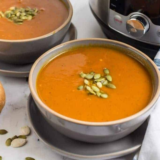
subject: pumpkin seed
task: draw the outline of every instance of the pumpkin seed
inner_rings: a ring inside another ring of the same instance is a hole
[[[28,16],[27,18],[28,20],[32,20],[33,17],[32,16]]]
[[[18,138],[18,136],[14,135],[16,136],[14,136],[10,139],[12,139],[13,142],[13,140]]]
[[[8,133],[9,132],[3,129],[0,130],[0,135],[3,135]]]
[[[104,73],[108,75],[109,74],[109,70],[106,68],[102,71],[104,71]]]
[[[87,91],[90,91],[88,92],[94,95],[96,95],[96,93],[90,88],[92,87],[86,86]]]
[[[7,145],[5,146],[10,146],[12,141],[12,139],[10,138],[8,138],[5,143]]]
[[[24,146],[26,143],[27,142],[26,139],[18,138],[16,139],[15,139],[11,142],[11,146],[14,148],[18,148]]]
[[[82,86],[82,85],[77,88],[79,90],[83,90],[84,86]]]
[[[17,12],[16,15],[18,17],[22,14],[19,12]]]
[[[92,90],[90,86],[85,86],[85,87],[88,91]]]
[[[86,79],[84,79],[84,83],[87,85],[89,85],[90,82]]]
[[[35,7],[34,12],[37,13],[38,11],[37,7],[36,9]]]
[[[103,98],[108,98],[108,95],[106,94],[101,94],[100,96]]]
[[[18,138],[26,139],[27,137],[24,135],[19,135]]]
[[[5,17],[3,13],[3,12],[0,11],[0,15],[1,17]]]
[[[26,157],[25,160],[35,160],[35,159],[30,157]]]
[[[100,78],[93,81],[97,82],[100,82],[105,81],[105,78]]]
[[[101,82],[97,82],[97,86],[100,88],[102,88],[102,83]]]
[[[31,132],[29,127],[27,126],[25,126],[20,129],[20,134],[23,135],[28,136],[30,133]]]
[[[101,74],[95,74],[94,77],[95,80],[99,79],[101,76]]]
[[[112,78],[109,74],[108,76],[107,74],[106,79],[111,82],[112,80]]]
[[[100,91],[98,87],[94,86],[92,86],[92,90],[96,92],[99,92]]]
[[[91,80],[94,76],[91,74],[86,74],[85,78],[89,80]]]
[[[89,73],[94,76],[95,74],[96,73],[92,71],[92,72]]]
[[[2,156],[0,156],[0,160],[2,160]]]
[[[26,16],[26,13],[22,12],[24,13],[21,13],[21,16]]]
[[[23,20],[27,20],[29,18],[26,16],[21,16],[22,21]]]
[[[12,17],[11,16],[11,13],[5,13],[5,17],[8,18]]]
[[[102,82],[104,83],[103,84],[104,86],[108,84],[108,81],[106,80]]]
[[[81,79],[82,78],[85,78],[86,74],[85,75],[82,71],[80,74]]]
[[[24,24],[21,22],[16,22],[17,26],[18,25]]]
[[[109,82],[106,86],[109,88],[114,89],[116,89],[116,86],[114,84],[110,83]]]
[[[15,7],[10,7],[10,10],[15,10],[17,8]]]
[[[102,93],[98,92],[96,93],[99,98],[101,95],[101,94]]]

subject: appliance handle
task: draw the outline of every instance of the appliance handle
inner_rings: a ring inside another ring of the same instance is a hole
[[[156,55],[154,59],[154,61],[160,71],[160,48]]]

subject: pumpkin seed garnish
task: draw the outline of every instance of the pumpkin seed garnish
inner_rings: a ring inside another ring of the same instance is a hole
[[[26,157],[25,160],[36,160],[34,158],[30,157]]]
[[[111,72],[109,71],[106,67],[103,71],[105,75],[102,75],[98,73],[93,72],[93,71],[89,73],[85,73],[81,72],[80,75],[81,78],[84,78],[84,86],[82,85],[77,87],[78,90],[83,90],[84,88],[85,86],[85,88],[88,92],[88,94],[92,94],[97,96],[98,97],[104,98],[108,98],[108,96],[103,90],[99,90],[104,86],[112,89],[116,89],[116,86],[110,82],[112,82],[112,76],[108,74]]]
[[[10,138],[8,138],[5,143],[7,145],[5,146],[10,146],[12,141],[12,139]]]
[[[100,78],[93,81],[97,82],[100,82],[105,81],[105,78]]]
[[[106,80],[102,82],[104,83],[103,84],[104,86],[108,84],[108,81]]]
[[[102,93],[98,92],[96,93],[99,98],[101,95],[101,94]]]
[[[90,88],[92,87],[86,86],[86,90],[90,92],[88,93],[94,94],[92,95],[96,95],[96,93]]]
[[[96,73],[92,71],[92,72],[89,73],[94,76],[95,74]]]
[[[94,76],[91,74],[86,74],[85,78],[89,80],[91,80]]]
[[[84,79],[84,83],[87,85],[89,85],[89,81],[86,79]]]
[[[106,68],[102,71],[104,71],[104,73],[108,75],[110,73],[108,69]]]
[[[82,71],[80,74],[80,77],[85,78],[86,74],[85,75]]]
[[[101,94],[100,96],[103,98],[108,98],[108,95],[106,94]]]
[[[0,160],[2,160],[2,156],[0,156]]]
[[[1,18],[5,17],[3,13],[3,12],[0,11],[0,17],[3,17]]]
[[[101,74],[95,74],[94,77],[95,80],[99,79],[101,76]]]
[[[0,135],[4,135],[8,133],[9,132],[3,129],[0,130]]]
[[[84,86],[82,86],[82,85],[77,88],[79,90],[83,90]]]
[[[24,8],[20,8],[13,6],[14,7],[10,7],[10,9],[5,12],[0,11],[0,16],[4,18],[6,18],[11,21],[15,23],[16,24],[24,24],[22,23],[26,20],[30,21],[31,20],[38,14],[39,10],[36,8],[29,8],[31,7]]]
[[[102,83],[101,82],[97,82],[97,86],[100,88],[102,88]]]
[[[112,77],[109,75],[107,75],[106,78],[108,81],[112,82]]]
[[[100,92],[100,89],[98,87],[94,86],[92,86],[92,90],[96,92]]]
[[[109,82],[106,86],[112,89],[116,89],[116,86],[114,84],[110,83]]]

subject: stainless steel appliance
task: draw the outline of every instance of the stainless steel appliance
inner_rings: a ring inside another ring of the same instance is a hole
[[[129,44],[139,49],[148,55],[153,59],[157,52],[158,52],[160,45],[160,0],[90,0],[90,7],[94,15],[100,24],[103,31],[106,35],[109,38],[121,41]]]

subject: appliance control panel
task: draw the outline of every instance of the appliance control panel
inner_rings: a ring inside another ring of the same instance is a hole
[[[139,10],[138,10],[135,12],[131,12],[132,10],[126,8],[126,3],[123,2],[128,1],[132,1],[130,0],[110,0],[110,5],[108,21],[108,26],[118,32],[126,36],[139,41],[147,43],[156,45],[160,45],[160,25],[158,25],[154,24],[148,16]],[[133,0],[136,1],[138,0]]]

